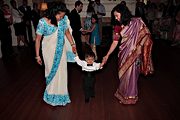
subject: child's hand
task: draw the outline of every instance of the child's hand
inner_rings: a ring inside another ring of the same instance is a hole
[[[88,45],[90,45],[89,41],[84,42]]]
[[[81,31],[82,33],[83,28],[82,28],[78,31]]]
[[[104,65],[103,61],[100,65],[100,69],[102,69]]]
[[[102,61],[103,65],[106,63],[109,57],[109,55],[105,55],[107,56],[104,56]]]
[[[87,34],[87,32],[83,31],[81,31],[83,35]]]

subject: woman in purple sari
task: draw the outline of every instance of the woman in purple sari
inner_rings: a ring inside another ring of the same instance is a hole
[[[152,74],[153,72],[153,68],[152,64],[151,57],[152,42],[150,33],[148,29],[144,23],[141,18],[133,17],[130,12],[128,8],[125,6],[119,4],[113,8],[112,13],[113,17],[118,21],[118,26],[120,27],[114,27],[113,37],[113,41],[109,50],[105,57],[103,58],[103,62],[106,63],[109,57],[109,56],[114,50],[118,44],[118,42],[122,42],[120,44],[118,56],[118,74],[120,82],[119,86],[116,91],[114,95],[118,99],[120,103],[125,104],[134,104],[136,103],[138,99],[138,95],[137,82],[140,74],[142,73],[145,75]]]

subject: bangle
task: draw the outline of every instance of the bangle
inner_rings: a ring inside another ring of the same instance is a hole
[[[39,59],[40,57],[41,56],[36,56],[35,59]]]
[[[75,45],[76,44],[72,43],[71,46]]]

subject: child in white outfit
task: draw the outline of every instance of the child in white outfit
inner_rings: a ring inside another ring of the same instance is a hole
[[[78,56],[75,57],[75,60],[78,65],[82,67],[82,72],[83,70],[85,74],[83,83],[83,87],[85,98],[85,102],[88,103],[91,97],[95,97],[95,71],[101,69],[102,69],[102,68],[104,64],[102,63],[98,63],[94,62],[95,60],[95,55],[93,51],[88,51],[85,55],[85,60],[80,60]]]

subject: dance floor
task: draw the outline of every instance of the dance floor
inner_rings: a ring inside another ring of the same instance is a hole
[[[82,88],[82,72],[79,66],[74,63],[68,63],[68,87],[71,100],[71,103],[63,107],[61,106],[53,107],[45,103],[42,98],[45,87],[44,67],[38,65],[32,55],[31,49],[27,48],[20,48],[22,49],[13,48],[17,51],[18,55],[11,60],[4,61],[0,58],[0,120],[180,120],[180,71],[180,48],[175,47],[171,47],[168,41],[160,40],[155,40],[154,43],[152,55],[155,71],[154,75],[146,77],[140,76],[138,83],[139,97],[139,101],[134,105],[121,105],[114,96],[114,93],[119,83],[117,73],[117,50],[112,54],[108,62],[103,69],[97,72],[96,77],[96,93],[95,98],[92,98],[89,103],[85,103]],[[100,57],[104,56],[109,46],[104,46],[99,49]]]

